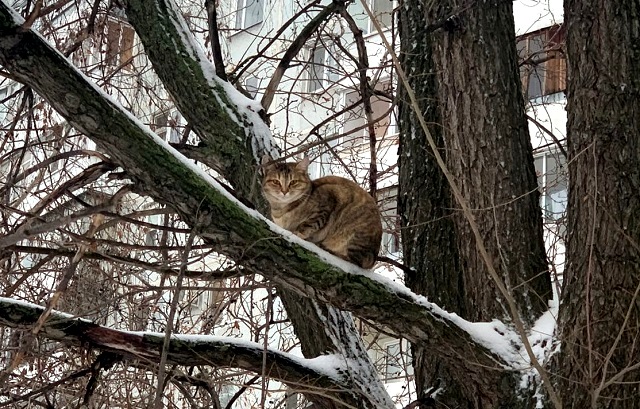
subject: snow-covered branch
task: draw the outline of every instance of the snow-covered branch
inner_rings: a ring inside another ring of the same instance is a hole
[[[211,365],[221,368],[239,368],[259,374],[263,372],[263,360],[266,355],[268,374],[263,374],[283,382],[299,390],[304,389],[310,392],[331,389],[345,395],[351,394],[352,390],[345,375],[346,370],[344,358],[334,355],[326,355],[311,360],[275,350],[265,349],[258,343],[230,337],[187,335],[175,334],[171,338],[167,359],[168,363],[184,366]],[[155,363],[159,361],[164,339],[164,333],[118,331],[61,312],[53,312],[43,328],[40,334],[48,338],[68,344],[85,346],[115,353],[127,360],[141,360]],[[42,306],[0,297],[0,324],[12,328],[28,328],[36,322],[44,310]]]

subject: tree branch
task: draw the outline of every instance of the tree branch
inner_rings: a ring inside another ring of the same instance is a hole
[[[286,71],[290,66],[292,60],[296,57],[307,41],[321,26],[327,19],[331,15],[341,8],[344,8],[344,3],[338,1],[334,1],[326,6],[302,29],[300,33],[293,41],[285,52],[274,72],[266,88],[265,92],[261,101],[261,104],[267,112],[270,107],[278,87]]]
[[[168,344],[167,363],[184,366],[211,365],[222,368],[238,368],[261,374],[263,355],[267,355],[268,375],[273,378],[296,388],[302,387],[312,392],[327,389],[336,390],[345,400],[352,391],[347,378],[338,374],[341,367],[340,358],[327,357],[327,366],[272,349],[265,351],[263,346],[257,343],[235,338],[207,336],[172,335]],[[115,330],[62,313],[53,311],[41,330],[41,336],[72,345],[83,345],[87,348],[94,348],[120,355],[133,364],[138,360],[154,363],[160,359],[165,333],[132,332]],[[28,328],[36,323],[45,308],[35,305],[0,297],[0,325],[12,328]],[[82,377],[91,371],[81,371]]]
[[[209,35],[216,74],[219,77],[223,80],[227,81],[227,77],[224,64],[220,42],[219,31],[217,25],[217,13],[215,0],[205,0],[205,6],[208,15]]]

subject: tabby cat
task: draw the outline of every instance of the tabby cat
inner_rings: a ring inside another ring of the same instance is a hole
[[[312,181],[307,172],[310,160],[306,157],[298,162],[266,164],[270,158],[266,157],[262,159],[263,167],[263,192],[271,207],[271,217],[276,224],[317,245],[339,257],[365,268],[370,268],[374,265],[380,246],[382,233],[381,216],[375,201],[368,193],[355,183],[342,177],[332,176],[323,177]]]

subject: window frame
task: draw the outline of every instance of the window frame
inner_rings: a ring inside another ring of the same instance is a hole
[[[565,34],[564,25],[554,25],[516,37],[516,44],[519,62],[519,70],[523,93],[526,101],[533,100],[566,91],[566,59],[563,49]],[[540,78],[540,95],[531,92],[531,76],[537,73]],[[535,49],[534,42],[540,42],[540,50]]]
[[[179,130],[182,123],[182,117],[178,111],[169,109],[170,110],[160,110],[152,115],[150,126],[151,130],[168,143],[180,143],[182,136]],[[163,124],[156,120],[162,116],[166,116],[166,119]]]
[[[364,36],[368,36],[377,34],[376,29],[371,19],[364,10],[360,3],[357,1],[349,5],[347,9],[359,28],[361,29]],[[386,11],[379,14],[385,14],[389,16],[388,24],[378,19],[384,31],[389,30],[393,25],[393,20],[394,12],[397,6],[397,0],[367,0],[367,4],[374,15],[379,16],[375,13],[379,10],[375,6],[376,1],[390,2],[391,6],[388,13]],[[366,22],[366,27],[361,27],[362,22]],[[357,14],[351,14],[354,10],[358,12]],[[364,16],[364,18],[358,18],[358,16]]]
[[[249,76],[245,78],[244,83],[244,87],[247,92],[252,97],[250,98],[256,99],[257,95],[261,92],[261,82],[262,82],[260,78],[253,76]]]
[[[235,29],[240,31],[249,29],[253,27],[263,23],[265,19],[264,16],[264,12],[265,0],[237,0],[236,5],[235,14],[236,12],[234,25]],[[260,10],[259,16],[259,20],[252,22],[247,22],[248,11],[253,9],[249,6],[254,4],[258,6],[254,6],[256,10]]]
[[[402,245],[400,231],[400,218],[398,212],[397,200],[398,194],[398,185],[394,185],[378,190],[378,205],[382,217],[383,231],[381,243],[381,249],[382,254],[389,255],[397,253],[402,251]]]
[[[394,339],[383,343],[379,346],[381,347],[380,352],[382,355],[384,362],[380,376],[383,382],[393,382],[401,380],[413,375],[412,358],[406,342],[401,339]],[[397,354],[393,355],[389,352],[389,348],[397,346]],[[392,368],[398,368],[398,371],[392,372],[388,369]],[[389,358],[394,357],[393,361]]]
[[[108,16],[105,23],[106,35],[106,46],[104,62],[107,66],[114,67],[120,67],[130,72],[133,68],[135,37],[135,30],[128,22],[120,18],[112,16]]]
[[[308,60],[306,70],[306,75],[307,79],[305,87],[306,92],[312,94],[320,94],[333,84],[339,81],[339,75],[337,74],[339,67],[339,60],[336,55],[338,49],[334,44],[332,39],[328,38],[324,39],[316,39],[313,44],[308,49]],[[316,56],[318,51],[322,51],[322,60],[316,61]],[[322,73],[321,77],[317,77],[320,70]]]
[[[343,143],[346,138],[351,141],[349,146],[358,147],[369,144],[369,132],[367,119],[364,110],[364,105],[362,102],[360,105],[342,116],[339,128],[339,133],[343,135],[340,139],[340,143]],[[392,101],[388,101],[383,97],[376,95],[372,95],[371,100],[372,110],[372,119],[377,141],[381,141],[383,138],[392,136],[398,133],[396,116],[397,112],[397,108]],[[342,107],[344,108],[355,102],[355,99],[349,99],[350,95],[355,94],[357,100],[359,97],[359,90],[347,89],[342,92]],[[375,87],[379,90],[384,90],[393,85],[391,81],[387,82],[385,81],[380,83]],[[386,106],[383,110],[376,110],[378,104]],[[348,119],[345,115],[355,115],[354,119]],[[352,127],[346,125],[351,123],[356,126]],[[358,132],[362,134],[361,137],[357,137]],[[352,131],[361,127],[362,129],[356,131]],[[357,112],[361,112],[360,116]],[[349,135],[345,135],[348,131]]]
[[[568,203],[568,189],[569,185],[568,176],[568,171],[566,158],[557,149],[552,149],[534,154],[534,163],[540,195],[540,210],[541,208],[544,223],[551,224],[561,222],[565,216]],[[548,193],[550,174],[548,170],[548,160],[552,158],[556,162],[554,175],[555,177],[555,183],[553,187],[563,184],[565,187],[557,192],[565,191],[564,196],[563,210],[560,212],[554,212],[550,203],[562,203],[559,201],[553,200]],[[537,160],[541,160],[540,174],[536,163]]]

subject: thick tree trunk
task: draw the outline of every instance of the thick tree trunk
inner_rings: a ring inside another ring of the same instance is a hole
[[[638,343],[640,313],[640,152],[640,1],[586,1],[570,0],[565,3],[569,84],[568,93],[568,135],[570,188],[569,192],[567,260],[560,317],[562,349],[558,361],[558,383],[564,392],[564,408],[640,408],[640,347]]]
[[[536,178],[518,71],[512,3],[498,0],[475,2],[469,9],[459,12],[444,29],[436,31],[432,36],[435,71],[438,75],[438,99],[441,109],[447,163],[472,209],[493,264],[516,299],[522,318],[530,323],[547,309],[547,302],[552,296],[542,233],[542,222]],[[460,212],[454,212],[454,221],[463,274],[467,318],[476,322],[507,317],[502,297],[489,277],[485,263],[477,251],[469,224]],[[434,19],[455,13],[461,8],[459,1],[447,1],[426,12]]]
[[[398,211],[401,219],[404,264],[412,268],[405,276],[405,284],[416,293],[427,295],[429,299],[446,309],[465,316],[464,289],[455,238],[453,222],[451,216],[452,198],[448,183],[428,149],[428,144],[403,87],[398,88],[400,123]],[[419,100],[420,108],[431,126],[430,131],[439,147],[443,146],[442,136],[437,101],[434,97],[437,93],[437,81],[434,71],[430,41],[415,41],[429,35],[424,18],[423,2],[416,0],[405,0],[400,10],[401,63],[410,74],[408,79]],[[412,361],[418,397],[426,400],[433,386],[443,386],[450,396],[464,396],[451,370],[432,354],[428,345],[413,343],[412,348]]]
[[[493,1],[474,3],[469,8],[454,1],[429,3],[426,10],[422,1],[406,0],[401,7],[401,57],[412,87],[420,99],[420,110],[432,126],[430,130],[464,196],[470,204],[493,263],[507,286],[513,293],[524,321],[530,323],[546,309],[551,290],[542,235],[542,221],[531,147],[524,111],[516,60],[515,35],[511,2]],[[406,98],[401,94],[399,99],[401,117],[399,203],[403,226],[403,246],[405,261],[416,272],[407,275],[407,285],[415,291],[426,295],[446,308],[474,321],[488,321],[494,318],[509,319],[503,298],[490,278],[485,264],[478,253],[469,224],[453,201],[450,189],[427,146],[424,135]],[[515,385],[509,374],[504,374],[498,387],[457,372],[429,352],[429,345],[413,345],[417,389],[423,394],[436,385],[445,391],[437,396],[443,407],[529,407],[530,402],[515,400]]]

